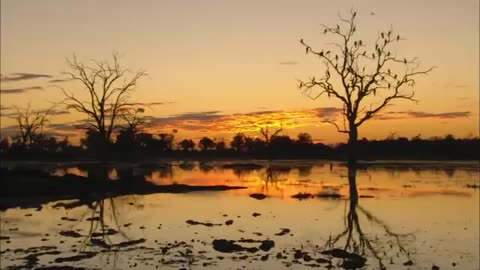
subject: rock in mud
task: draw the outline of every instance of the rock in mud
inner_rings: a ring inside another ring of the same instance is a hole
[[[118,231],[110,228],[102,232],[96,232],[92,233],[92,237],[97,237],[110,235],[114,235],[119,233]]]
[[[304,254],[303,259],[305,262],[309,262],[314,259],[308,254]]]
[[[297,193],[297,194],[290,196],[293,198],[301,200],[312,198],[313,198],[313,195],[309,193]]]
[[[61,217],[61,220],[67,221],[71,221],[74,222],[75,221],[79,221],[76,219],[65,217]]]
[[[261,215],[260,213],[253,213],[252,215],[253,217],[257,217]]]
[[[414,264],[412,260],[409,260],[404,263],[402,264],[405,266],[410,266]]]
[[[142,238],[140,239],[134,240],[122,242],[115,245],[111,245],[113,246],[118,247],[124,247],[134,245],[140,244],[146,242],[146,239]]]
[[[259,247],[259,249],[260,249],[264,251],[268,251],[272,248],[274,247],[274,241],[270,240],[264,240]]]
[[[187,220],[186,223],[190,225],[201,225],[209,227],[216,226],[220,226],[223,224],[216,224],[209,222],[202,222],[191,220]],[[233,224],[233,221],[232,222]]]
[[[262,200],[266,198],[267,196],[265,194],[259,193],[255,193],[248,195],[253,198],[258,200]]]
[[[296,250],[294,254],[294,259],[298,260],[299,259],[303,257],[304,254],[305,253],[300,250]]]
[[[356,269],[361,268],[365,266],[365,261],[363,260],[359,260],[345,259],[340,266],[345,269]]]
[[[316,262],[320,264],[327,263],[331,262],[330,261],[326,259],[322,258],[318,258],[314,260],[316,261]]]
[[[367,259],[357,254],[348,252],[344,250],[335,248],[335,249],[323,251],[321,253],[326,255],[330,255],[337,258],[340,258],[344,259],[341,265],[342,268],[347,269],[354,269],[364,267],[367,260]]]
[[[82,235],[74,231],[62,231],[58,233],[62,236],[69,237],[77,238],[82,237]]]
[[[85,270],[87,269],[82,267],[64,266],[47,266],[43,267],[38,267],[34,269],[36,270]]]
[[[290,233],[290,229],[286,228],[280,228],[281,231],[280,232],[275,234],[275,235],[280,236],[286,235],[286,234]]]
[[[232,220],[227,220],[225,223],[225,225],[232,225],[234,221]]]
[[[213,240],[212,244],[214,249],[217,251],[225,253],[229,253],[243,251],[245,248],[237,244],[235,244],[235,241],[231,240],[220,239],[216,240],[218,239],[214,240]]]
[[[60,258],[56,258],[55,261],[55,262],[59,263],[66,262],[74,262],[79,261],[84,259],[88,259],[94,257],[98,253],[94,252],[86,252],[81,254],[69,257]]]
[[[337,193],[330,193],[326,192],[322,192],[320,193],[319,193],[315,196],[318,198],[336,199],[338,199],[342,197],[342,195]]]

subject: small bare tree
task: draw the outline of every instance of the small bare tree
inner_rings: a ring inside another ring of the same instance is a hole
[[[118,53],[113,53],[113,62],[99,62],[94,60],[88,65],[79,62],[75,56],[71,59],[66,59],[71,71],[66,73],[73,80],[79,81],[84,87],[86,91],[88,99],[85,101],[78,98],[71,92],[67,92],[64,88],[60,87],[66,97],[64,102],[68,109],[73,109],[86,115],[88,119],[83,128],[97,132],[100,138],[107,142],[111,140],[112,134],[120,125],[125,118],[125,113],[131,111],[136,112],[134,106],[139,104],[130,102],[130,95],[133,91],[139,79],[147,74],[143,71],[133,72],[120,66]]]
[[[417,76],[431,72],[435,68],[419,69],[420,64],[417,58],[409,59],[400,57],[393,51],[394,45],[405,39],[394,33],[392,29],[380,32],[374,43],[370,45],[360,39],[356,39],[357,27],[355,21],[357,13],[352,10],[348,20],[339,15],[342,25],[337,24],[333,27],[322,25],[324,35],[331,35],[339,41],[330,44],[331,48],[320,50],[314,50],[301,39],[300,43],[304,46],[307,54],[313,54],[323,61],[325,68],[323,76],[319,78],[313,77],[307,81],[299,81],[298,88],[310,98],[316,99],[325,94],[330,98],[335,98],[343,104],[343,129],[334,120],[324,121],[334,125],[338,131],[349,135],[348,141],[350,152],[350,160],[355,161],[355,147],[358,137],[358,128],[366,121],[370,119],[393,102],[400,99],[414,101],[414,90],[407,91],[406,88],[413,87]]]
[[[32,109],[29,103],[26,108],[24,108],[17,106],[12,106],[17,111],[9,117],[14,118],[17,123],[19,130],[21,143],[24,145],[30,145],[36,142],[37,138],[43,133],[43,129],[48,121],[49,114],[53,108],[45,109]]]
[[[266,122],[264,127],[261,127],[259,131],[260,133],[264,138],[267,145],[270,145],[272,138],[273,138],[283,131],[283,125],[279,125],[281,126],[277,128],[276,127],[274,131],[270,129],[270,122]]]
[[[130,130],[133,134],[137,134],[143,126],[145,126],[147,123],[144,118],[140,114],[145,112],[144,108],[139,107],[137,108],[131,108],[122,112],[121,113],[121,117],[125,123],[126,125],[124,129]]]

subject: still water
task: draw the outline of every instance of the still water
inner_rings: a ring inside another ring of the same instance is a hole
[[[218,192],[197,192],[178,194],[131,195],[99,200],[89,205],[68,207],[68,201],[49,203],[38,209],[8,209],[1,212],[0,269],[30,269],[43,266],[70,266],[82,269],[275,269],[437,269],[479,269],[479,163],[398,162],[362,164],[356,171],[336,162],[284,160],[271,162],[261,161],[235,162],[251,164],[247,166],[228,166],[233,162],[184,162],[137,164],[117,164],[109,169],[109,175],[113,182],[127,168],[133,174],[144,175],[146,180],[159,185],[176,183],[194,185],[234,185],[248,188]],[[38,167],[58,176],[68,173],[88,176],[88,166],[72,164],[23,164],[22,166]]]

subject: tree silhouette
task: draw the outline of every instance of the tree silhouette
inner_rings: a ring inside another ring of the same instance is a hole
[[[218,151],[222,151],[226,149],[226,145],[224,141],[222,140],[217,142],[216,141],[215,150]]]
[[[131,92],[133,92],[138,80],[147,74],[143,71],[132,72],[120,66],[118,53],[113,53],[113,63],[92,60],[90,66],[79,62],[75,56],[71,59],[67,59],[70,71],[65,73],[70,76],[72,80],[78,81],[83,85],[88,97],[88,101],[83,101],[70,92],[66,91],[63,87],[56,86],[62,90],[65,97],[64,103],[66,104],[68,109],[72,109],[77,111],[86,115],[88,119],[82,127],[97,132],[101,143],[105,144],[111,140],[112,133],[118,128],[123,119],[122,116],[125,112],[132,110],[136,104],[129,101]],[[128,74],[133,74],[129,79]]]
[[[263,136],[267,145],[270,145],[271,142],[274,137],[278,135],[282,130],[283,132],[283,128],[282,126],[278,127],[276,127],[274,131],[270,130],[270,126],[268,125],[271,123],[267,123],[266,122],[265,127],[261,127],[260,130],[261,135]]]
[[[29,103],[26,108],[22,108],[17,106],[12,107],[17,111],[12,114],[11,118],[13,118],[17,123],[20,134],[20,138],[21,144],[26,145],[30,145],[34,143],[39,139],[43,132],[43,128],[48,121],[49,114],[53,108],[45,109],[40,109],[32,110]]]
[[[211,139],[207,137],[203,137],[199,142],[198,144],[201,149],[201,150],[205,151],[207,150],[214,149],[216,145],[216,143]]]
[[[313,77],[306,81],[299,81],[298,88],[306,95],[312,99],[317,99],[325,94],[330,98],[334,98],[343,104],[342,116],[343,120],[343,129],[332,119],[325,121],[334,125],[339,132],[348,134],[349,154],[349,161],[355,161],[355,147],[358,137],[358,129],[365,121],[369,120],[394,101],[401,99],[414,101],[414,90],[406,91],[406,87],[414,87],[416,76],[429,73],[434,67],[426,69],[419,69],[420,63],[417,58],[409,59],[400,57],[395,53],[394,45],[405,39],[399,35],[395,35],[391,28],[386,31],[382,31],[371,46],[362,40],[356,38],[357,28],[355,20],[357,13],[351,10],[350,18],[346,19],[339,16],[342,25],[337,24],[333,27],[322,25],[324,35],[330,35],[339,40],[333,43],[333,47],[320,50],[314,50],[301,39],[300,43],[304,46],[307,54],[312,54],[322,60],[325,68],[324,75],[319,78]]]
[[[297,139],[297,143],[306,144],[312,144],[313,142],[311,135],[308,133],[302,132],[298,134]]]
[[[232,148],[237,151],[244,151],[246,150],[245,141],[246,136],[242,133],[237,133],[233,138],[231,142],[230,143],[231,148]]]
[[[155,144],[158,149],[158,150],[165,151],[172,151],[173,149],[175,137],[175,135],[177,132],[176,128],[175,130],[174,128],[171,133],[162,133],[158,134],[158,139]]]
[[[179,146],[182,150],[187,151],[191,150],[190,151],[194,149],[195,145],[194,141],[190,139],[185,139],[179,142]]]
[[[118,145],[121,150],[133,151],[135,148],[139,147],[137,138],[142,126],[146,124],[142,117],[139,116],[139,114],[144,112],[144,108],[133,108],[130,110],[124,111],[121,115],[124,120],[126,125],[119,128],[120,129],[117,135],[116,145]]]

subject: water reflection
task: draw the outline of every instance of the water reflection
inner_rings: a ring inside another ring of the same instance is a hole
[[[409,269],[431,269],[433,263],[445,268],[456,262],[458,269],[478,269],[478,171],[476,167],[455,169],[451,180],[444,172],[446,166],[427,166],[421,171],[418,166],[396,165],[383,167],[375,164],[358,168],[348,168],[342,164],[318,161],[254,161],[240,164],[206,162],[183,164],[152,163],[141,166],[133,164],[118,164],[106,166],[107,174],[114,168],[120,181],[143,181],[144,177],[157,184],[170,184],[176,182],[183,184],[206,185],[224,184],[248,186],[247,190],[235,190],[221,193],[195,192],[184,194],[154,194],[111,198],[107,195],[92,194],[77,201],[62,204],[55,203],[44,205],[40,210],[11,208],[2,212],[1,245],[6,267],[20,265],[28,254],[15,250],[33,247],[56,246],[50,255],[40,252],[36,255],[39,259],[37,266],[50,265],[52,260],[61,259],[87,258],[77,261],[65,261],[68,265],[99,269],[110,268],[106,261],[117,265],[121,269],[129,269],[138,262],[138,269],[175,268],[190,268],[231,269],[309,269],[316,267],[335,269]],[[246,247],[259,247],[261,241],[272,240],[275,244],[270,251],[219,253],[213,248],[213,239],[225,239]],[[308,192],[311,196],[301,201],[290,197],[299,192]],[[105,175],[105,169],[93,173],[94,168],[83,166],[81,172]],[[83,238],[66,237],[66,230],[74,231]],[[256,191],[268,195],[258,199],[248,196]],[[239,176],[235,171],[244,171]]]
[[[84,241],[82,251],[86,250],[88,243],[92,247],[96,246],[109,249],[115,245],[110,236],[118,234],[125,240],[130,240],[128,236],[123,231],[119,222],[118,216],[119,214],[116,208],[115,200],[111,198],[96,201],[87,205],[90,211],[90,217],[86,219],[90,224],[89,229]],[[109,223],[106,218],[106,217],[109,214],[114,223],[109,225]]]
[[[339,267],[346,269],[352,269],[364,267],[368,257],[376,260],[380,269],[386,269],[386,261],[394,265],[394,257],[397,262],[405,265],[409,265],[413,264],[410,258],[410,253],[407,246],[415,240],[414,233],[403,234],[394,232],[387,222],[377,217],[370,211],[359,205],[359,198],[357,186],[357,169],[354,167],[349,167],[348,172],[349,192],[348,209],[345,213],[344,218],[344,229],[339,233],[335,233],[331,235],[325,245],[329,250],[322,252],[340,259]],[[369,227],[374,226],[374,233],[365,232],[361,224],[365,221],[369,221]],[[364,219],[360,218],[363,214]],[[392,252],[396,253],[393,256]]]

